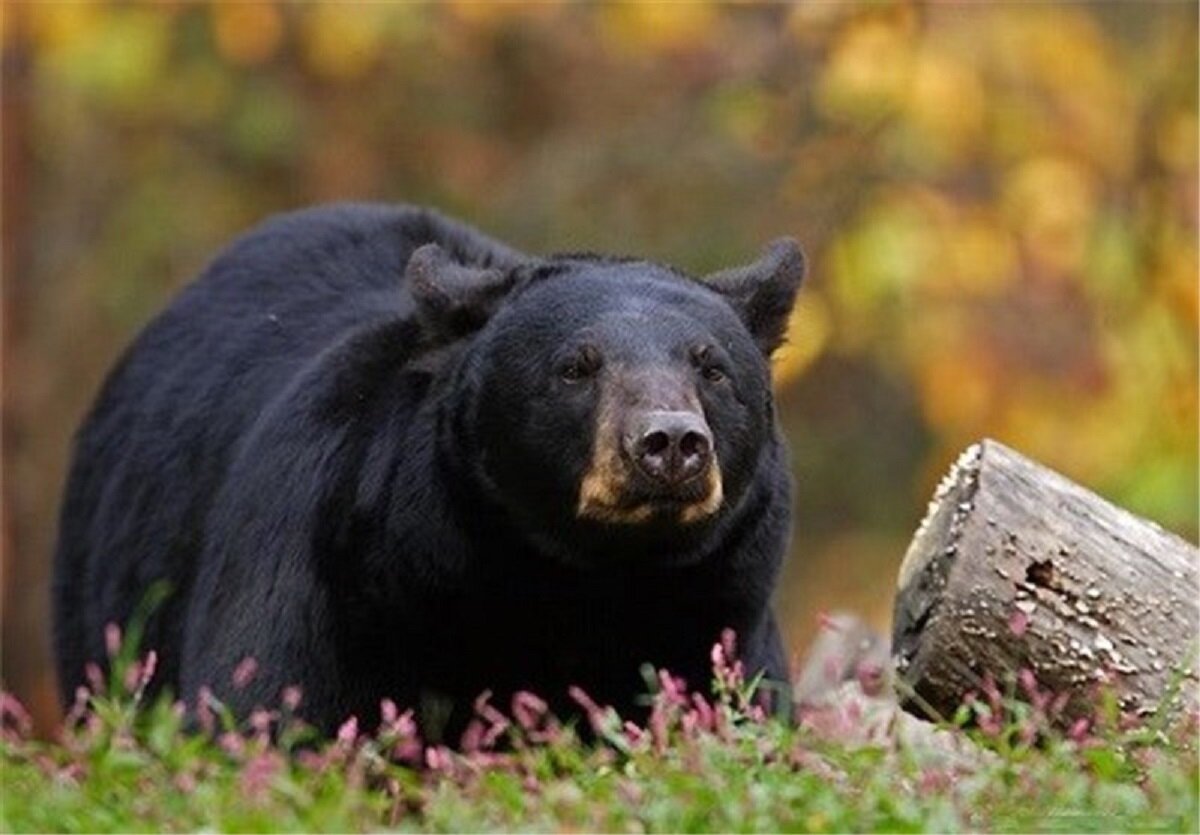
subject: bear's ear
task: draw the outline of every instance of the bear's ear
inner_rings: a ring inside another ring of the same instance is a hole
[[[703,279],[705,284],[722,295],[739,315],[764,354],[769,357],[783,341],[792,307],[806,271],[805,257],[799,244],[792,238],[781,238],[768,245],[759,259],[753,263],[711,274]]]
[[[418,315],[434,334],[451,338],[464,335],[482,327],[499,305],[513,284],[513,273],[499,269],[474,267],[456,262],[437,244],[429,243],[413,251],[405,270],[405,277],[417,307]]]

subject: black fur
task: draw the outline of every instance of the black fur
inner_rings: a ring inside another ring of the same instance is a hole
[[[78,435],[62,511],[54,584],[55,638],[62,697],[69,702],[87,661],[104,662],[103,625],[125,622],[151,583],[166,578],[174,592],[149,623],[143,646],[159,652],[158,682],[189,700],[207,683],[240,714],[257,704],[276,704],[284,685],[303,686],[302,714],[327,731],[351,713],[372,721],[384,696],[404,706],[451,704],[455,733],[478,692],[533,689],[565,713],[571,683],[630,714],[645,687],[638,668],[646,661],[707,686],[710,648],[724,627],[736,629],[747,669],[784,681],[787,667],[769,603],[790,530],[790,489],[786,453],[774,423],[767,358],[777,339],[780,305],[793,298],[801,273],[763,274],[769,322],[743,321],[748,277],[741,275],[733,302],[677,271],[640,261],[573,255],[535,260],[428,210],[343,204],[273,218],[231,246],[143,332],[114,369]],[[573,499],[591,450],[595,402],[582,387],[562,387],[554,363],[585,336],[621,368],[654,363],[696,389],[714,436],[727,496],[717,514],[694,525],[612,525],[576,518]],[[680,351],[698,339],[712,344],[729,375],[720,388],[697,382]],[[240,690],[231,684],[232,671],[248,655],[258,660],[258,673]],[[469,292],[472,270],[506,294]],[[415,270],[423,283],[420,294],[408,289]],[[413,251],[430,242],[438,246],[412,261]]]

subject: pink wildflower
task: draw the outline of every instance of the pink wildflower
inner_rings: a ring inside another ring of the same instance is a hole
[[[239,757],[244,753],[245,747],[245,741],[241,735],[235,732],[229,731],[220,735],[218,742],[221,748],[229,755],[235,757]]]
[[[448,771],[452,766],[452,759],[448,750],[441,746],[429,746],[425,752],[425,761],[428,768],[433,771]]]
[[[699,722],[697,714],[694,710],[690,710],[683,713],[680,717],[680,726],[684,737],[689,739],[694,738],[699,727]]]
[[[302,691],[300,687],[296,685],[291,685],[283,688],[281,699],[283,706],[290,712],[294,712],[299,706],[302,700]]]
[[[298,752],[295,757],[298,764],[311,771],[319,772],[324,769],[326,762],[326,758],[312,750],[306,749]]]
[[[473,754],[479,751],[483,747],[484,731],[483,723],[479,719],[475,718],[469,721],[461,737],[459,745],[462,751],[467,754]]]
[[[1009,630],[1014,636],[1019,637],[1023,636],[1028,628],[1030,620],[1030,615],[1019,609],[1014,609],[1011,614],[1008,623]]]
[[[6,737],[14,736],[19,739],[27,739],[32,733],[33,726],[32,718],[22,703],[13,695],[5,691],[0,691],[0,724],[3,728]]]
[[[721,687],[727,690],[736,690],[744,682],[744,669],[740,660],[736,660],[736,642],[735,633],[730,629],[725,629],[722,633],[720,642],[714,645],[710,654],[714,677]]]
[[[491,691],[485,691],[475,700],[474,707],[476,715],[486,723],[486,729],[481,740],[481,745],[485,748],[492,748],[500,736],[508,730],[511,724],[507,718],[489,702],[492,695]]]
[[[734,630],[730,628],[724,628],[721,634],[721,643],[727,658],[735,658],[737,654],[736,651],[736,634]]]
[[[1065,691],[1056,696],[1051,703],[1049,709],[1049,716],[1055,717],[1061,714],[1065,708],[1070,698],[1070,693]]]
[[[392,758],[399,762],[416,764],[420,759],[422,746],[411,711],[405,711],[393,727],[396,737],[391,753]]]
[[[196,710],[198,720],[202,729],[207,733],[212,733],[215,726],[215,721],[212,709],[215,699],[210,689],[205,684],[198,689]]]
[[[657,701],[652,709],[648,722],[648,729],[656,752],[661,753],[665,750],[668,740],[668,724],[666,712],[661,703]]]
[[[357,740],[359,735],[358,719],[354,716],[350,716],[347,720],[344,721],[337,731],[336,738],[339,744],[346,746],[353,746]]]
[[[85,686],[80,685],[76,688],[74,702],[64,718],[63,723],[64,728],[71,729],[75,727],[83,718],[87,712],[90,701],[90,690]]]
[[[856,726],[862,720],[863,714],[863,706],[861,701],[856,698],[851,698],[845,701],[843,708],[843,716],[850,727]]]
[[[274,718],[271,712],[261,708],[252,711],[249,718],[249,724],[251,728],[260,738],[268,737]]]
[[[391,699],[385,698],[380,701],[380,711],[381,721],[383,725],[388,726],[396,722],[398,715],[398,709],[395,703]]]
[[[513,695],[511,707],[513,715],[521,729],[527,732],[536,730],[546,715],[549,709],[546,702],[534,694],[526,691],[519,691]]]
[[[583,689],[575,685],[571,685],[568,689],[568,696],[583,708],[594,731],[599,734],[605,730],[605,712]]]
[[[724,650],[720,643],[715,643],[710,653],[710,659],[713,670],[724,669],[726,665]]]
[[[135,660],[128,665],[124,672],[123,685],[126,692],[131,694],[135,693],[142,675],[141,663]]]
[[[106,652],[109,658],[115,658],[120,651],[122,638],[121,628],[115,623],[110,623],[105,626],[104,635]]]
[[[131,663],[125,672],[124,683],[126,691],[132,694],[136,700],[140,700],[144,693],[156,670],[158,657],[156,651],[150,650],[143,660]]]
[[[715,718],[713,709],[706,700],[700,693],[692,693],[692,700],[698,723],[700,728],[705,731],[712,731],[715,727]]]
[[[234,670],[231,677],[232,683],[235,689],[242,690],[252,681],[258,670],[258,662],[251,656],[246,656],[239,663]]]
[[[86,735],[93,740],[97,739],[104,731],[104,722],[99,715],[93,712],[89,712],[85,721],[85,725]]]
[[[1090,727],[1090,720],[1085,717],[1077,720],[1073,723],[1067,734],[1070,739],[1077,742],[1084,740]]]
[[[1038,689],[1036,679],[1032,670],[1027,667],[1023,667],[1018,672],[1018,681],[1021,686],[1028,696],[1032,697],[1038,693]]]
[[[921,773],[919,781],[919,790],[922,795],[942,793],[953,784],[953,778],[950,773],[944,770],[935,768],[928,768]]]
[[[978,721],[978,725],[981,731],[986,735],[992,737],[999,736],[1002,730],[1002,727],[999,719],[995,714],[989,713],[980,717]]]
[[[687,700],[686,691],[686,684],[683,679],[674,677],[667,670],[659,670],[658,675],[662,693],[668,701],[677,704],[686,704]]]
[[[982,688],[992,709],[993,714],[1000,715],[1002,708],[1002,697],[999,689],[993,677],[989,671],[984,674]]]
[[[242,787],[247,796],[253,798],[257,797],[270,787],[271,782],[280,769],[281,762],[278,753],[268,750],[260,753],[248,760],[242,768]]]
[[[868,696],[877,696],[882,692],[885,680],[884,668],[878,663],[864,660],[859,662],[856,667],[856,678],[863,693]]]
[[[94,662],[87,662],[85,666],[85,677],[91,690],[96,693],[102,693],[106,689],[104,676],[99,665]]]
[[[1038,685],[1035,675],[1031,668],[1022,668],[1018,673],[1018,680],[1030,702],[1039,713],[1045,713],[1050,701],[1051,694],[1047,691],[1043,691]]]
[[[151,680],[156,672],[158,661],[158,656],[156,650],[150,650],[147,654],[143,662],[142,669],[142,675],[138,685],[139,695],[144,690]]]

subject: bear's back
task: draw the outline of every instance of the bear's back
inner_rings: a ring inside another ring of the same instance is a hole
[[[179,634],[204,537],[206,517],[240,441],[248,435],[258,417],[302,369],[346,333],[365,322],[409,315],[413,301],[403,286],[404,266],[415,247],[431,240],[443,241],[461,257],[485,262],[512,257],[515,253],[468,228],[424,210],[401,206],[350,204],[311,209],[272,218],[235,242],[144,329],[111,372],[79,432],[62,507],[54,576],[55,639],[62,693],[67,700],[81,680],[85,661],[103,659],[103,627],[110,622],[125,623],[153,582],[166,579],[171,593],[150,623],[142,644],[160,649],[159,683],[174,684],[177,673]]]

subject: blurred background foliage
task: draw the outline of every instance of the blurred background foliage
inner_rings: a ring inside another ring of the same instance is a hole
[[[992,435],[1195,541],[1197,530],[1197,19],[1191,3],[929,5],[911,2],[726,5],[700,1],[668,4],[488,3],[7,3],[4,8],[4,680],[48,719],[54,712],[48,657],[48,562],[70,434],[122,346],[225,242],[269,213],[333,199],[403,200],[436,205],[530,251],[589,249],[645,254],[699,272],[749,258],[770,237],[791,233],[806,243],[813,269],[776,370],[798,484],[796,542],[780,601],[793,650],[803,649],[819,610],[852,607],[886,627],[896,568],[937,478],[966,443]]]

